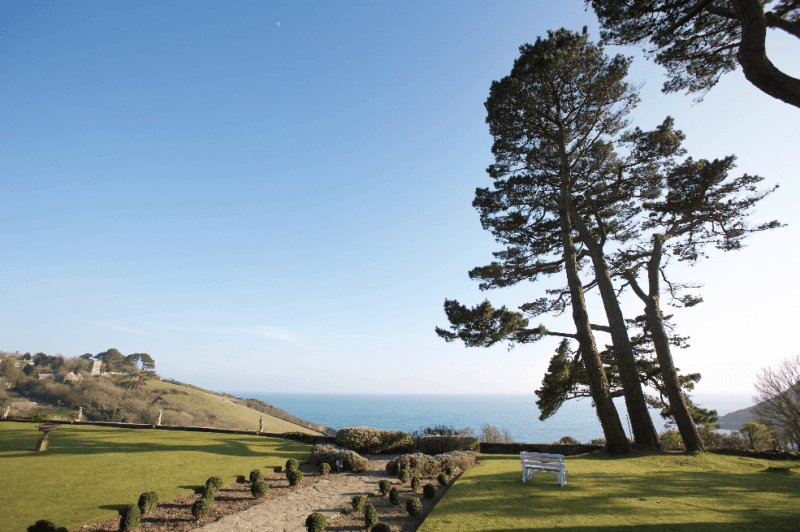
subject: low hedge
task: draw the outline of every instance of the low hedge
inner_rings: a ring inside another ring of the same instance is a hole
[[[323,444],[318,444],[313,447],[311,453],[311,462],[318,467],[324,462],[331,466],[332,470],[336,471],[336,460],[341,460],[344,469],[348,471],[359,472],[367,470],[368,462],[366,459],[354,451],[344,449],[335,445]]]
[[[368,427],[348,427],[338,430],[336,438],[337,445],[354,451],[361,454],[386,454],[407,453],[413,451],[416,446],[415,439],[409,434],[398,431],[381,430]]]
[[[449,467],[464,470],[474,465],[477,457],[477,453],[473,451],[454,451],[446,453],[431,456],[421,453],[408,454],[397,457],[387,463],[386,468],[387,472],[392,475],[397,475],[400,468],[407,469],[411,472],[417,474],[437,474]]]
[[[477,438],[464,436],[441,436],[433,435],[419,438],[417,442],[417,448],[422,454],[433,455],[446,453],[454,451],[480,451],[480,442]]]

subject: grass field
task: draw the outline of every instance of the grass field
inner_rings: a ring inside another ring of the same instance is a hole
[[[3,481],[3,501],[0,505],[0,532],[22,531],[39,519],[49,519],[57,525],[75,528],[90,521],[114,518],[121,507],[136,503],[140,493],[155,490],[161,498],[173,497],[191,491],[213,475],[220,475],[227,484],[238,475],[248,475],[252,469],[284,465],[287,459],[295,458],[302,462],[309,459],[311,446],[290,440],[254,436],[174,431],[120,429],[101,427],[63,425],[52,434],[49,449],[44,452],[32,451],[41,434],[33,423],[1,422],[0,427],[0,477]]]
[[[187,394],[169,394],[164,397],[166,401],[175,401],[187,404],[195,409],[212,411],[221,419],[232,423],[244,430],[257,430],[259,426],[259,420],[263,415],[264,423],[264,431],[277,433],[290,432],[301,432],[313,434],[322,434],[317,432],[275,417],[261,413],[238,404],[220,395],[213,395],[188,387],[178,385],[173,383],[155,380],[146,382],[146,387],[153,390],[164,389],[168,390],[176,389]]]
[[[800,531],[800,464],[796,462],[779,462],[710,454],[699,455],[639,453],[632,457],[609,457],[599,452],[567,459],[568,483],[563,489],[550,475],[539,474],[524,484],[518,455],[480,455],[478,465],[464,473],[426,519],[418,532],[489,531],[639,531],[651,532],[692,531],[728,532],[733,531]],[[763,472],[769,466],[788,466],[794,470],[787,474]]]

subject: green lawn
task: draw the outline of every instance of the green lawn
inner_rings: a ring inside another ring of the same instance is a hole
[[[295,441],[254,436],[158,430],[137,430],[84,426],[63,425],[52,434],[49,449],[44,452],[33,452],[37,439],[41,436],[34,423],[2,422],[0,426],[0,477],[3,481],[3,501],[0,505],[0,532],[22,531],[39,519],[49,519],[59,526],[75,528],[90,521],[110,519],[117,516],[119,508],[136,503],[140,493],[155,490],[161,498],[173,497],[191,491],[212,475],[219,475],[228,483],[241,474],[246,475],[253,469],[282,465],[291,457],[305,462],[310,456],[310,446]]]
[[[611,457],[599,453],[567,458],[568,482],[564,489],[549,475],[539,474],[524,484],[518,455],[480,455],[477,465],[464,473],[436,506],[418,532],[489,531],[496,532],[513,530],[560,531],[640,530],[648,532],[689,531],[800,531],[800,463],[771,461],[709,454],[696,455],[640,452],[631,457]],[[793,469],[788,475],[763,472],[768,466],[787,466]]]

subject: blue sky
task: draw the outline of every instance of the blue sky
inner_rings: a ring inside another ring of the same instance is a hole
[[[124,353],[147,352],[155,359],[159,374],[220,391],[530,393],[538,386],[557,339],[518,348],[467,349],[438,339],[433,328],[447,324],[441,305],[446,297],[471,305],[488,299],[513,307],[562,282],[558,279],[482,294],[466,272],[490,261],[497,247],[471,206],[475,188],[490,185],[484,170],[492,161],[483,105],[491,82],[508,74],[520,45],[561,26],[598,36],[596,19],[581,0],[558,2],[284,2],[44,2],[8,0],[0,4],[0,244],[0,349],[75,356],[116,347]],[[674,354],[681,370],[704,374],[698,392],[750,394],[757,370],[797,353],[793,338],[800,288],[791,282],[798,259],[798,111],[753,89],[739,72],[730,74],[698,105],[691,96],[660,94],[663,70],[637,56],[631,72],[632,82],[643,83],[641,104],[631,117],[633,125],[652,129],[669,113],[687,136],[687,148],[696,159],[738,155],[740,172],[760,174],[782,187],[759,206],[753,221],[780,220],[790,226],[751,238],[745,251],[712,256],[694,268],[674,269],[676,279],[703,283],[704,305],[675,314],[679,333],[692,336],[691,349]],[[779,67],[800,76],[798,42],[771,34],[768,52]],[[570,330],[569,317],[542,320],[550,329]],[[632,317],[642,309],[632,294],[625,295],[624,310]],[[602,310],[595,297],[589,307],[600,322]]]

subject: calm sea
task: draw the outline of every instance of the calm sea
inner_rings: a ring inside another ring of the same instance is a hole
[[[310,394],[229,392],[240,397],[259,399],[302,419],[337,429],[349,426],[367,426],[380,429],[409,432],[433,425],[445,425],[457,428],[472,427],[479,434],[481,426],[487,423],[501,429],[507,429],[517,442],[551,443],[567,435],[583,442],[602,437],[602,429],[589,399],[567,401],[557,413],[546,421],[539,421],[535,394],[497,395],[371,395],[349,394]],[[702,406],[718,409],[720,415],[752,404],[748,396],[736,395],[698,396],[692,398]],[[623,400],[619,398],[616,402],[625,430],[629,433]],[[650,411],[658,432],[663,431],[664,423],[657,411]]]

